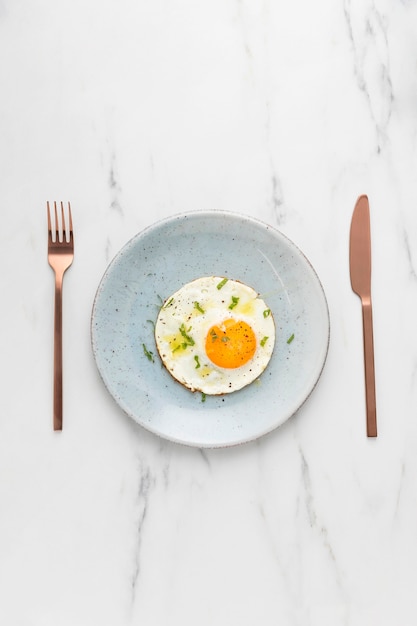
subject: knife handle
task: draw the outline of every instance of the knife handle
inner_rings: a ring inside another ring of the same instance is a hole
[[[365,375],[366,404],[367,418],[367,437],[377,437],[376,403],[375,384],[374,352],[373,337],[372,303],[370,298],[362,299],[363,327],[364,355]]]

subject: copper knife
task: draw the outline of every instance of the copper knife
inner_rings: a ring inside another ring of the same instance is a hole
[[[350,233],[350,274],[352,289],[361,298],[362,308],[365,379],[367,423],[367,437],[377,437],[374,354],[371,288],[371,240],[369,204],[367,195],[361,195],[357,200],[352,217]]]

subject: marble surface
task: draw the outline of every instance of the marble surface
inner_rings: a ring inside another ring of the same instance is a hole
[[[0,1],[0,169],[2,322],[0,330],[2,392],[0,402],[0,622],[8,626],[232,626],[392,626],[415,626],[417,619],[417,366],[416,333],[417,277],[417,6],[416,0],[301,0],[297,3],[248,0],[94,1],[4,0]],[[90,317],[95,291],[108,263],[130,238],[157,219],[200,209],[231,210],[259,218],[281,230],[303,250],[318,271],[327,295],[331,319],[331,340],[327,363],[316,390],[299,412],[281,428],[253,443],[222,450],[195,449],[164,441],[135,425],[108,396],[95,366],[90,343]],[[354,203],[362,192],[369,195],[372,222],[374,327],[379,438],[366,438],[360,302],[349,287],[348,234]],[[64,322],[64,432],[52,432],[52,366],[53,276],[46,259],[46,200],[71,200],[75,224],[76,258],[65,279]]]

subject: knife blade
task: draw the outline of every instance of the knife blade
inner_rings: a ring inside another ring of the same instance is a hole
[[[371,239],[369,201],[367,195],[361,195],[357,200],[352,217],[350,233],[350,271],[351,285],[354,292],[360,297],[362,306],[363,334],[365,380],[367,427],[367,437],[377,437],[375,378],[372,309],[371,288]]]

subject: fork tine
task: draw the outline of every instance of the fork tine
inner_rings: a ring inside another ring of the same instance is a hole
[[[52,233],[51,220],[50,209],[49,200],[47,203],[47,211],[48,229],[48,236],[50,241],[52,241]]]
[[[62,237],[62,241],[65,242],[67,241],[65,219],[63,202],[61,200],[60,206],[61,204],[61,217]]]
[[[59,226],[57,209],[57,205],[56,201],[54,201],[54,205],[55,223],[55,241],[58,242],[60,241],[59,234]]]
[[[69,221],[69,241],[72,242],[73,238],[73,226],[72,221],[71,206],[69,201],[68,203]]]

